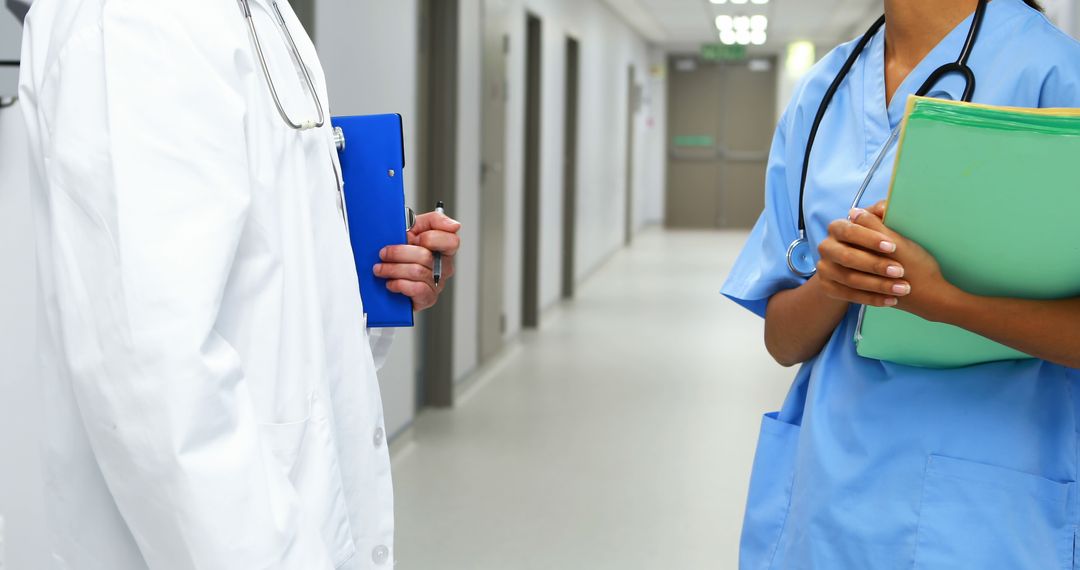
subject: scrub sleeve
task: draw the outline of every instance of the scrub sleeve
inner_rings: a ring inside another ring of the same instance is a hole
[[[790,120],[787,112],[780,122],[773,140],[766,176],[765,207],[721,290],[722,294],[758,315],[764,318],[768,300],[778,292],[799,287],[807,280],[791,272],[787,265],[786,256],[789,245],[798,235],[798,204],[799,164],[794,161],[789,173],[787,150]],[[781,420],[775,412],[763,417],[753,468],[740,547],[740,570],[765,570],[771,566],[789,509],[800,427]]]

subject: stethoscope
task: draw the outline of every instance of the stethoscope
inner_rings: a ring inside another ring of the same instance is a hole
[[[283,30],[294,59],[294,63],[299,69],[304,78],[318,115],[317,120],[306,120],[298,123],[293,121],[283,107],[267,64],[256,28],[253,21],[249,0],[238,0],[240,7],[245,19],[266,81],[276,107],[281,117],[290,128],[302,131],[320,128],[325,124],[325,113],[309,70],[300,53],[276,1],[272,2],[272,7],[277,19],[279,27]],[[344,145],[338,143],[339,147]]]
[[[791,243],[787,251],[787,265],[792,272],[808,279],[816,273],[816,265],[811,254],[811,248],[807,237],[804,202],[809,162],[818,130],[829,105],[838,89],[863,51],[885,22],[885,16],[881,16],[861,38],[828,88],[815,116],[805,151],[801,174],[799,198],[798,238]],[[924,97],[945,75],[958,73],[966,80],[962,98],[963,102],[970,102],[976,86],[976,77],[968,63],[984,18],[989,0],[979,0],[965,43],[959,57],[955,62],[946,64],[934,70],[915,94]],[[877,156],[855,197],[851,208],[858,206],[870,183],[891,147],[899,137],[900,129],[896,127]]]
[[[249,0],[238,0],[240,8],[247,23],[249,32],[268,87],[275,105],[279,114],[288,127],[300,131],[322,128],[325,124],[326,119],[323,106],[319,98],[309,70],[299,51],[289,28],[285,21],[277,1],[271,2],[279,27],[283,30],[293,57],[294,64],[298,67],[304,78],[318,115],[317,119],[295,123],[284,109],[272,78],[252,16]],[[332,132],[334,145],[338,151],[344,150],[346,143],[344,133],[341,128],[335,127]],[[338,184],[339,197],[344,219],[344,197],[341,193],[343,185],[338,167],[334,165],[334,171]],[[415,226],[416,216],[412,208],[406,206],[406,228],[411,229]]]

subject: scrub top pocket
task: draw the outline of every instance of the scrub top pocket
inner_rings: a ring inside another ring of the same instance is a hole
[[[789,509],[795,468],[795,459],[800,427],[778,420],[776,412],[764,415],[754,462],[740,548],[740,570],[769,570],[781,537]]]
[[[968,461],[935,455],[930,457],[925,477],[915,554],[915,570],[1036,570],[1069,569],[1073,567],[1073,529],[1068,516],[1068,497],[1073,483],[1061,483],[1030,474]]]

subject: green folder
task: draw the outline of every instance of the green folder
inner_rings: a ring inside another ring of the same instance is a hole
[[[885,219],[887,226],[922,245],[939,260],[944,276],[961,289],[977,295],[1037,299],[1060,299],[1080,296],[1080,109],[1025,109],[996,107],[914,97],[908,101]],[[865,357],[919,367],[950,368],[1003,360],[1031,358],[1025,354],[955,326],[930,322],[904,311],[888,308],[864,307],[856,333],[857,353]]]

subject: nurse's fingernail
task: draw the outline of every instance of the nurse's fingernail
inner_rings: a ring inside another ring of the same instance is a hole
[[[895,243],[887,241],[882,241],[879,245],[880,250],[887,253],[892,253],[897,250],[897,246]]]
[[[896,284],[892,286],[892,291],[898,295],[905,296],[911,293],[911,286],[908,284]]]
[[[386,259],[386,258],[388,254],[388,248],[383,247],[385,248],[381,249],[379,255],[381,259]]]
[[[898,303],[898,299],[893,297],[889,297],[885,299],[884,303],[886,306],[893,307],[897,305]]]
[[[383,268],[383,264],[375,264],[373,268],[373,272],[377,275],[381,273]]]
[[[902,267],[893,265],[888,267],[886,272],[889,277],[900,278],[904,276],[904,270]]]
[[[857,220],[862,214],[866,213],[866,211],[862,209],[858,208],[852,208],[849,213],[849,220],[853,222]]]

